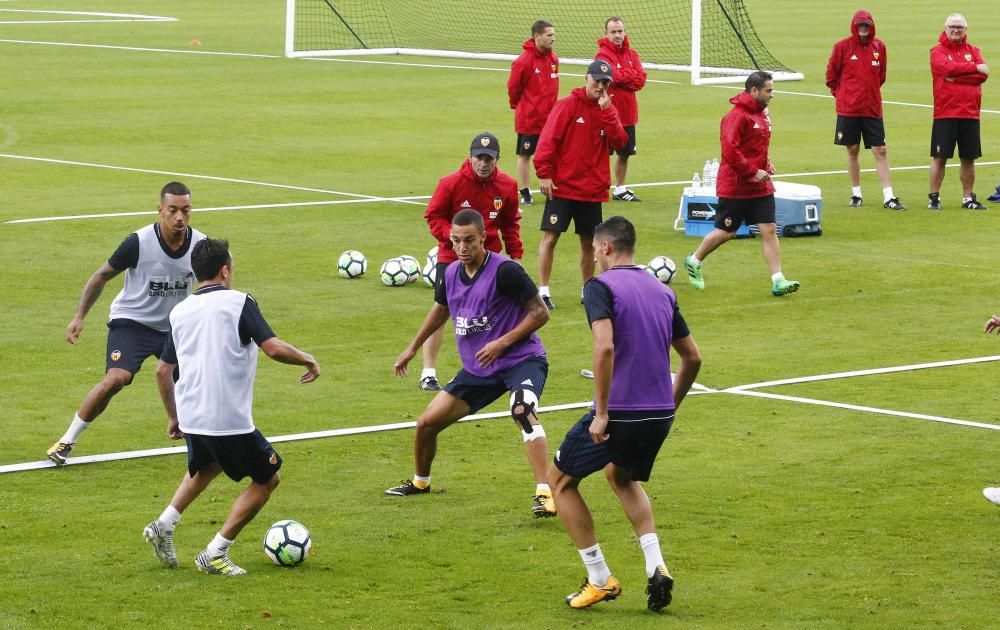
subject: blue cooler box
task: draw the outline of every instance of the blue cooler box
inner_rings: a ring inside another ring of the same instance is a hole
[[[683,192],[680,203],[677,220],[675,222],[675,230],[683,229],[686,236],[693,236],[700,237],[706,235],[714,229],[714,217],[716,213],[718,202],[714,188],[701,187],[697,188],[686,187]],[[746,237],[750,235],[748,226],[742,224],[736,233],[737,237]],[[678,228],[678,224],[683,222],[683,228]]]
[[[822,234],[821,219],[822,208],[821,189],[815,186],[778,181],[774,181],[777,231],[779,236],[800,236],[813,235],[818,236]],[[686,236],[704,236],[714,228],[714,217],[718,203],[714,188],[696,188],[686,187],[682,196],[677,218],[674,224],[676,230],[683,230]],[[741,225],[736,233],[737,237],[755,235],[759,232],[754,226]]]

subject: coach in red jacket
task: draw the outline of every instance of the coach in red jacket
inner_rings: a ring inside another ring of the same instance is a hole
[[[531,205],[533,200],[530,190],[530,175],[531,157],[535,152],[539,135],[558,97],[559,83],[559,60],[553,51],[555,32],[553,25],[545,20],[538,20],[532,26],[532,38],[522,42],[524,52],[513,61],[507,85],[510,106],[515,112],[515,130],[517,134],[517,164],[516,173],[522,205]]]
[[[628,138],[608,91],[612,78],[610,62],[597,60],[589,64],[585,87],[573,89],[570,95],[558,101],[549,116],[540,136],[534,159],[540,190],[548,197],[541,221],[542,238],[539,248],[538,265],[540,282],[539,291],[549,310],[555,308],[548,288],[555,248],[561,234],[567,230],[572,219],[580,242],[580,269],[584,283],[594,275],[593,230],[602,220],[602,202],[607,201],[610,182],[609,156],[611,149],[623,148]]]
[[[438,240],[438,255],[435,281],[440,282],[448,265],[458,259],[451,245],[450,234],[452,218],[462,210],[473,209],[482,215],[485,227],[485,246],[488,251],[501,252],[501,236],[508,256],[519,261],[523,254],[523,245],[519,235],[521,214],[519,210],[517,184],[513,178],[498,169],[500,151],[498,139],[492,133],[484,132],[475,136],[471,144],[469,157],[457,171],[441,178],[429,202],[424,215],[432,235]],[[423,345],[423,369],[418,386],[430,392],[442,389],[436,377],[436,359],[442,343],[444,327],[431,335]]]
[[[771,178],[775,171],[768,157],[771,128],[768,105],[773,96],[773,78],[768,72],[756,71],[747,78],[744,92],[730,99],[733,107],[722,119],[720,136],[722,161],[719,168],[717,184],[718,206],[715,216],[714,229],[706,235],[695,252],[684,259],[691,285],[697,289],[705,289],[701,268],[704,259],[721,245],[732,239],[742,223],[756,224],[761,236],[764,256],[771,273],[773,296],[781,296],[798,290],[800,283],[786,280],[781,271],[779,246],[776,231],[774,189]]]
[[[859,153],[862,138],[866,149],[871,149],[875,158],[876,168],[883,190],[884,208],[905,211],[905,207],[893,193],[887,156],[880,87],[886,81],[887,59],[885,43],[877,37],[873,16],[865,9],[854,13],[851,24],[851,36],[838,41],[834,46],[826,71],[826,83],[836,100],[837,123],[834,144],[847,147],[848,171],[852,188],[849,207],[862,206]]]
[[[624,147],[616,150],[614,200],[638,202],[642,200],[625,186],[629,156],[636,154],[636,126],[638,122],[638,107],[636,93],[644,87],[647,77],[638,54],[630,45],[622,18],[614,16],[606,20],[605,31],[606,37],[597,41],[598,49],[595,59],[603,59],[612,63],[612,82],[609,92],[613,102],[618,111],[622,124],[628,135],[628,141]]]
[[[975,180],[975,160],[981,156],[980,115],[982,92],[981,84],[988,79],[989,70],[979,49],[967,42],[967,20],[956,12],[946,19],[944,32],[939,36],[939,44],[930,50],[930,62],[933,79],[934,117],[931,142],[930,189],[928,209],[940,210],[940,188],[943,181],[947,159],[953,157],[957,142],[960,160],[960,178],[963,190],[962,208],[985,211],[985,206],[978,201],[973,191]]]

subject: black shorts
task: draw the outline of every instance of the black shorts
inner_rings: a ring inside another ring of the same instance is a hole
[[[451,263],[446,263],[438,262],[436,265],[434,290],[433,292],[435,296],[439,288],[444,280],[445,271]]]
[[[882,118],[843,116],[838,116],[836,126],[835,145],[849,146],[858,145],[863,138],[865,149],[886,146],[884,124]]]
[[[518,133],[517,136],[516,155],[534,155],[540,134],[522,134]]]
[[[251,433],[227,436],[210,436],[195,434],[185,434],[188,457],[188,471],[192,476],[214,462],[219,464],[224,472],[234,481],[238,481],[248,476],[254,481],[260,484],[267,484],[282,466],[282,459],[258,429]]]
[[[748,225],[775,223],[775,201],[773,194],[763,197],[742,199],[720,198],[718,204],[713,227],[729,232],[737,232],[742,222]]]
[[[113,319],[107,325],[109,329],[106,352],[106,371],[115,368],[126,370],[134,375],[139,372],[144,361],[151,356],[160,357],[169,333],[155,330],[137,322],[126,319]]]
[[[975,119],[942,118],[933,120],[930,156],[936,158],[951,159],[954,155],[954,150],[957,141],[960,160],[974,160],[982,156],[980,129],[980,121]]]
[[[548,372],[548,363],[545,356],[527,359],[516,365],[492,377],[486,378],[474,376],[463,369],[442,389],[467,403],[470,408],[470,413],[474,413],[490,404],[505,394],[521,389],[531,390],[540,400]]]
[[[668,418],[635,422],[609,421],[606,432],[611,436],[609,440],[601,444],[594,443],[588,430],[595,414],[592,409],[570,428],[554,459],[555,466],[565,474],[576,479],[582,479],[612,463],[628,471],[633,481],[645,481],[649,479],[658,452],[669,433],[674,419],[672,415]]]
[[[609,155],[617,154],[619,156],[628,158],[627,157],[636,154],[636,130],[635,125],[623,126],[628,136],[627,144],[620,149],[610,148]]]
[[[542,214],[540,230],[547,231],[567,232],[571,218],[575,225],[575,233],[582,235],[592,235],[595,227],[603,221],[602,214],[602,203],[581,201],[561,198],[549,198],[546,202],[545,209]]]

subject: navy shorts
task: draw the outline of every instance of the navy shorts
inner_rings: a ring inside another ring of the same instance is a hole
[[[632,155],[636,154],[636,130],[635,125],[623,126],[628,136],[627,144],[620,149],[609,148],[609,155],[616,154],[619,156],[627,158]]]
[[[850,146],[857,145],[863,140],[865,149],[886,146],[884,124],[881,118],[854,116],[838,116],[837,119],[834,145]]]
[[[953,158],[956,142],[958,146],[959,157],[963,160],[975,160],[982,156],[981,144],[980,121],[975,119],[965,119],[945,118],[933,120],[930,156],[934,158],[948,159]]]
[[[474,413],[490,404],[505,394],[521,389],[528,389],[541,399],[548,370],[548,362],[544,355],[527,359],[510,368],[491,377],[478,377],[462,369],[456,375],[443,389],[447,392],[467,403],[470,408],[470,413]]]
[[[588,430],[595,414],[591,409],[569,430],[554,459],[555,466],[565,474],[576,479],[582,479],[605,468],[610,462],[628,471],[633,481],[645,481],[649,479],[657,455],[671,428],[674,419],[673,415],[661,419],[637,421],[609,421],[606,432],[612,437],[602,444],[594,443]]]
[[[169,333],[155,330],[137,322],[125,319],[114,319],[107,323],[109,330],[107,341],[106,358],[106,371],[115,368],[126,370],[134,375],[139,372],[144,361],[151,356],[160,357]]]
[[[570,221],[575,223],[575,233],[579,235],[592,235],[596,226],[602,222],[602,202],[588,202],[554,197],[547,199],[541,219],[540,230],[547,231],[567,232]]]
[[[540,134],[522,134],[518,133],[517,136],[516,155],[534,155]]]
[[[775,202],[773,194],[765,197],[743,199],[721,198],[720,197],[714,221],[714,227],[729,232],[737,232],[742,222],[748,225],[775,223]]]
[[[226,436],[210,436],[195,434],[185,434],[188,457],[188,472],[192,476],[214,462],[219,464],[224,472],[234,481],[238,481],[248,476],[255,482],[263,485],[269,482],[282,466],[282,460],[265,437],[257,429],[251,433]]]

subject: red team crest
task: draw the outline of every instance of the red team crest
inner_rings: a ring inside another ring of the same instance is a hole
[[[496,211],[500,211],[502,209],[503,205],[503,200],[500,196],[496,196],[493,201],[493,206]]]

